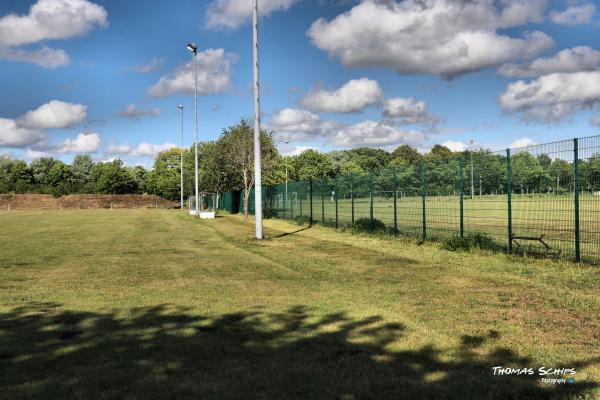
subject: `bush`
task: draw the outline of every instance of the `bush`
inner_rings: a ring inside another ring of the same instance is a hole
[[[462,237],[458,236],[454,236],[444,242],[443,249],[451,251],[462,251],[485,250],[497,250],[501,247],[496,243],[494,239],[487,235],[480,233],[469,233]]]
[[[390,229],[381,221],[377,219],[372,219],[372,222],[370,218],[360,218],[356,220],[351,229],[355,232],[378,233],[389,233]]]

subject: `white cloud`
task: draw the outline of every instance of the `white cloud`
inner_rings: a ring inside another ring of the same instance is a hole
[[[589,124],[593,126],[600,127],[600,116],[593,116],[589,118]]]
[[[321,121],[318,115],[306,110],[295,109],[289,108],[285,108],[274,113],[270,120],[268,127],[276,132],[284,134],[287,133],[311,133],[317,131],[321,125]]]
[[[29,149],[27,149],[25,153],[24,158],[29,161],[39,158],[48,158],[53,156],[52,153],[45,151],[40,151]]]
[[[557,73],[544,76],[530,82],[520,81],[509,84],[506,91],[499,98],[500,105],[505,112],[521,113],[525,120],[544,122],[560,122],[568,116],[578,111],[590,108],[600,101],[600,71],[593,72]]]
[[[46,46],[38,50],[26,50],[15,48],[47,40],[66,39],[85,35],[96,27],[108,27],[107,12],[103,7],[86,0],[39,0],[30,7],[28,14],[24,15],[9,14],[0,18],[0,59],[33,63],[46,68],[55,68],[69,64],[69,58],[65,51],[60,49],[52,49]]]
[[[443,143],[442,146],[444,146],[454,152],[460,152],[465,151],[468,147],[466,144],[461,142],[449,140]]]
[[[150,73],[155,71],[162,67],[165,62],[165,58],[153,58],[150,62],[131,66],[128,66],[126,69],[140,73]]]
[[[198,53],[198,94],[203,95],[223,92],[231,86],[231,74],[232,66],[237,60],[237,55],[233,53],[225,53],[224,49],[208,49]],[[179,92],[184,92],[189,94],[193,94],[195,89],[195,72],[194,61],[192,60],[187,63],[179,66],[171,73],[161,77],[157,83],[148,89],[148,94],[153,97],[166,97]]]
[[[45,140],[45,135],[43,131],[35,129],[30,129],[19,126],[15,120],[11,119],[0,118],[0,147],[11,147],[18,148],[25,147],[32,144],[39,143]]]
[[[568,8],[561,12],[552,12],[550,16],[553,22],[563,25],[572,26],[584,24],[589,24],[592,20],[596,12],[596,8],[594,4],[590,3],[582,3],[584,4],[575,5]]]
[[[382,105],[383,116],[390,118],[399,118],[402,123],[407,124],[411,124],[428,123],[434,125],[440,121],[438,117],[428,112],[428,104],[424,101],[417,101],[412,98],[402,98],[398,97],[385,100]]]
[[[511,143],[509,147],[512,148],[521,148],[531,146],[537,144],[536,142],[529,138],[525,137],[516,140]]]
[[[85,153],[93,153],[97,151],[101,142],[100,134],[95,133],[79,133],[75,139],[68,138],[60,145],[59,150],[62,153],[80,154]]]
[[[508,0],[499,2],[494,0],[468,1],[440,0],[407,0],[400,2],[393,0],[365,0],[348,11],[329,21],[321,18],[313,23],[307,33],[314,45],[331,55],[340,58],[343,64],[348,67],[382,66],[406,74],[433,74],[448,78],[515,60],[532,57],[553,46],[553,40],[547,35],[538,31],[524,33],[522,37],[512,37],[499,32],[531,22],[542,22],[546,0]]]
[[[314,88],[300,100],[300,104],[304,107],[315,112],[340,112],[344,113],[357,112],[362,110],[366,107],[376,103],[382,95],[381,89],[377,81],[366,78],[351,80],[338,89],[333,91],[329,91],[321,88]]]
[[[251,0],[215,0],[208,6],[205,17],[205,27],[211,29],[218,28],[235,29],[251,19],[253,9]],[[260,16],[268,16],[277,11],[285,11],[299,0],[261,0],[259,6],[259,12]]]
[[[107,147],[106,152],[107,154],[116,155],[127,155],[135,157],[154,157],[157,153],[177,147],[177,145],[171,143],[157,144],[153,144],[145,142],[141,142],[136,146],[131,146],[128,144],[112,144]]]
[[[508,64],[502,65],[499,69],[499,73],[504,76],[511,77],[534,77],[556,73],[565,73],[596,70],[600,68],[600,52],[592,48],[585,46],[579,46],[574,48],[562,50],[552,57],[544,58],[539,58],[527,64]]]
[[[156,117],[161,114],[161,110],[159,108],[147,109],[149,110],[142,109],[138,109],[132,102],[126,106],[125,110],[118,112],[117,115],[125,118],[134,119],[139,119],[143,117]]]
[[[15,14],[10,14],[0,18],[0,47],[12,47],[35,43],[43,40],[64,39],[85,35],[96,26],[103,27],[108,26],[107,13],[103,7],[85,0],[38,0],[30,9],[28,14],[20,16]]]
[[[354,147],[358,146],[377,147],[404,144],[417,145],[427,140],[427,134],[413,130],[407,131],[388,123],[369,120],[357,124],[345,127],[331,133],[330,141],[334,144],[341,147]]]
[[[334,131],[346,126],[338,122],[329,120],[325,121],[321,120],[319,116],[307,110],[286,108],[275,112],[266,128],[274,131],[283,140],[287,140],[292,142],[305,141],[311,141],[325,139]]]
[[[41,48],[42,49],[29,51],[29,50],[6,48],[0,48],[0,59],[8,61],[27,62],[35,64],[45,68],[51,69],[65,66],[70,64],[70,59],[67,53],[61,49],[53,49],[45,46]]]
[[[87,117],[87,106],[73,103],[68,103],[56,100],[52,100],[33,111],[27,113],[18,120],[19,124],[27,128],[40,129],[68,128],[82,122]]]

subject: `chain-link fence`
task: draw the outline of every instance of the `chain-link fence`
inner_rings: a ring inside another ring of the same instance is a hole
[[[448,159],[435,159],[431,156],[418,163],[392,166],[377,172],[326,177],[300,182],[288,182],[265,190],[265,215],[286,219],[297,219],[338,227],[357,224],[386,227],[389,232],[432,240],[477,233],[487,235],[508,252],[535,254],[600,263],[600,136],[596,136],[495,152],[476,149]],[[219,207],[234,212],[243,210],[243,195],[232,193],[225,193]],[[254,210],[254,194],[250,193],[250,213]]]

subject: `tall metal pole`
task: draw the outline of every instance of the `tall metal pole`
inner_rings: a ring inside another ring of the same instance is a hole
[[[181,142],[180,165],[180,209],[183,210],[184,202],[184,189],[183,184],[184,186],[183,173],[183,158],[184,148],[183,150],[184,142],[183,126],[184,116],[183,117],[184,110],[184,106],[179,104],[178,108],[181,112]]]
[[[254,162],[255,184],[255,224],[256,238],[260,240],[263,239],[262,202],[262,184],[260,130],[260,99],[259,76],[258,26],[258,0],[253,0],[253,61],[254,93]]]

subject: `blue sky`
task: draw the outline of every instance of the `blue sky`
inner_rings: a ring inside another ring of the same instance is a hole
[[[445,0],[414,1],[372,0],[261,0],[261,72],[263,124],[276,132],[281,152],[291,154],[310,147],[325,150],[370,146],[390,150],[406,142],[424,151],[439,142],[457,150],[474,140],[478,145],[495,149],[597,134],[600,126],[600,20],[596,4],[588,1],[515,0],[468,2]],[[189,41],[199,43],[202,93],[199,103],[199,128],[201,140],[214,140],[224,128],[252,114],[251,0],[94,1],[78,0],[3,0],[0,9],[0,154],[29,159],[46,154],[69,161],[77,154],[85,153],[100,161],[120,157],[128,163],[150,166],[155,152],[180,143],[178,103],[185,106],[185,146],[193,142],[193,103]]]

